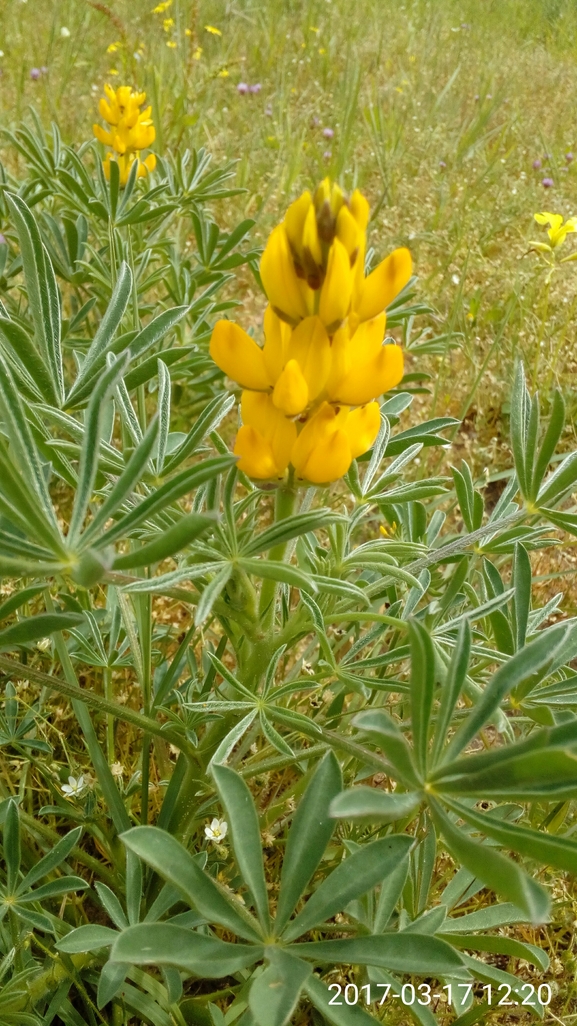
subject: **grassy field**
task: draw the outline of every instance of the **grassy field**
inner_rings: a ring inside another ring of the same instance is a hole
[[[577,11],[571,2],[507,0],[395,3],[361,1],[353,10],[338,0],[291,3],[174,3],[166,10],[134,2],[100,3],[3,0],[2,119],[7,127],[26,115],[28,104],[59,124],[67,142],[89,139],[103,82],[131,81],[148,91],[157,127],[157,151],[183,145],[206,146],[215,157],[238,160],[237,183],[247,191],[220,215],[233,221],[240,213],[257,218],[254,240],[262,242],[285,201],[327,173],[348,187],[365,189],[373,209],[369,238],[379,257],[397,243],[411,247],[423,297],[438,310],[438,324],[462,334],[462,348],[433,366],[432,411],[467,419],[471,456],[478,471],[500,464],[500,422],[506,407],[513,358],[521,353],[544,397],[560,382],[573,410],[575,279],[573,265],[563,268],[547,289],[543,264],[527,243],[545,233],[533,222],[533,212],[550,209],[568,216],[574,212],[577,168],[573,98],[576,86]],[[250,276],[239,282],[237,293],[250,312],[263,310]],[[257,93],[238,93],[239,83],[259,88]],[[37,80],[30,79],[31,68],[46,69]],[[9,167],[15,154],[3,151]]]
[[[511,384],[516,357],[523,358],[531,388],[538,388],[546,411],[555,385],[562,390],[569,414],[561,449],[575,446],[577,266],[569,261],[551,274],[531,242],[548,238],[532,215],[540,211],[577,215],[577,6],[573,0],[313,0],[174,0],[154,5],[154,0],[0,0],[0,128],[13,129],[35,109],[46,126],[54,120],[66,142],[78,145],[90,139],[104,82],[142,87],[153,106],[157,154],[203,145],[218,162],[237,160],[236,184],[245,191],[213,206],[220,223],[231,228],[244,216],[256,219],[250,243],[260,247],[290,200],[328,174],[349,191],[360,187],[372,205],[369,240],[379,260],[397,245],[411,248],[420,298],[433,309],[426,321],[436,334],[454,333],[458,344],[442,356],[408,357],[406,370],[430,374],[426,393],[417,396],[410,417],[450,416],[462,421],[449,454],[433,449],[412,474],[427,479],[466,457],[481,483],[498,478],[512,460],[508,440]],[[577,1022],[574,939],[577,904],[574,886],[551,871],[547,877],[557,903],[557,918],[548,926],[518,934],[545,947],[552,958],[551,978],[558,990],[547,1024]],[[532,556],[538,595],[544,600],[563,587],[567,614],[577,607],[574,540],[567,537],[560,548]],[[227,293],[243,306],[236,316],[246,326],[259,324],[266,302],[245,265]],[[23,171],[22,159],[0,138],[0,159],[13,174]],[[131,763],[129,731],[121,739],[125,764]],[[69,713],[60,708],[62,736],[66,734]],[[577,244],[569,234],[563,252],[570,254]],[[495,1022],[526,1022],[521,1013]]]

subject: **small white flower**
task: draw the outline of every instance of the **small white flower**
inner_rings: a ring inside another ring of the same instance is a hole
[[[458,285],[460,284],[460,280],[459,275],[455,273],[455,274],[452,275],[452,280],[453,284]]]
[[[50,648],[51,642],[50,636],[45,638],[41,639],[37,642],[37,648],[41,650],[41,651],[45,651]]]
[[[0,50],[0,58],[5,56],[4,51]]]
[[[69,38],[71,34],[70,30],[65,26],[62,26],[60,30],[60,36],[63,38]]]
[[[62,785],[62,792],[69,797],[75,797],[81,794],[85,786],[84,776],[80,776],[77,778],[71,775],[68,778],[68,784]]]
[[[226,836],[228,829],[228,823],[224,820],[219,820],[218,818],[214,818],[209,825],[205,826],[205,836],[210,840],[218,844],[222,842]]]

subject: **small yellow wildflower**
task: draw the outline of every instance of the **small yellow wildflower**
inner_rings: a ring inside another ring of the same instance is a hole
[[[122,45],[121,41],[117,41],[110,44],[107,48],[107,53],[114,53],[118,51],[121,47]]]
[[[155,140],[155,131],[151,116],[152,110],[150,106],[142,110],[147,94],[133,91],[130,86],[121,86],[116,89],[107,84],[104,88],[106,96],[99,101],[99,111],[102,118],[110,126],[108,130],[97,124],[93,125],[94,134],[99,141],[110,147],[112,152],[107,153],[103,165],[106,176],[110,177],[110,163],[112,159],[119,164],[121,185],[125,185],[135,160],[138,161],[138,177],[143,177],[157,166],[155,154],[149,154],[144,161],[140,161],[140,151],[149,148]]]
[[[311,32],[318,34],[320,31],[321,30],[317,27],[315,27],[311,26],[310,29]]]
[[[225,374],[242,385],[241,424],[234,447],[241,471],[256,479],[282,478],[291,465],[299,478],[320,485],[337,479],[347,472],[353,460],[371,448],[380,428],[380,411],[377,397],[395,387],[403,377],[403,354],[399,345],[384,345],[386,308],[407,283],[413,271],[408,249],[397,249],[365,277],[366,228],[369,216],[368,202],[357,189],[349,198],[327,177],[313,195],[307,190],[289,206],[283,222],[273,229],[261,258],[260,275],[269,303],[264,316],[264,347],[260,347],[240,326],[228,320],[217,321],[210,342],[210,356]]]
[[[166,44],[168,48],[174,49],[177,47],[177,43],[175,41],[171,40],[166,42]]]
[[[209,32],[211,34],[218,36],[222,36],[222,34],[221,30],[216,27],[209,25],[205,25],[204,27],[205,31]]]
[[[108,72],[109,75],[112,76],[117,76],[119,75],[119,71],[115,68],[110,68]]]
[[[229,72],[225,67],[218,72],[218,77],[223,78],[225,78],[229,76]]]
[[[198,60],[200,60],[202,56],[203,50],[202,46],[197,46],[195,50],[193,55],[193,59]]]
[[[172,4],[172,0],[163,0],[163,2],[159,3],[152,11],[153,14],[163,14]]]
[[[186,28],[185,31],[185,36],[190,37],[192,36],[192,31],[190,28]]]
[[[169,32],[172,27],[174,26],[175,22],[173,18],[165,18],[163,21],[163,28],[165,32]]]
[[[577,260],[577,251],[559,259],[557,250],[565,243],[568,234],[577,232],[577,216],[569,217],[564,223],[562,215],[548,212],[541,212],[533,214],[536,221],[539,225],[548,226],[547,231],[549,242],[530,240],[530,248],[536,251],[542,255],[551,268],[547,279],[549,281],[557,263],[573,262]]]
[[[319,55],[323,55],[326,53],[326,49],[324,47],[320,47],[318,50]]]

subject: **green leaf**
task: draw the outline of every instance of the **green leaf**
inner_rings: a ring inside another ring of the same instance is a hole
[[[577,754],[547,745],[531,751],[515,751],[518,746],[514,745],[504,751],[498,763],[476,769],[474,756],[460,761],[447,768],[447,776],[435,778],[435,789],[444,795],[474,795],[484,799],[519,800],[556,800],[560,798],[572,798],[577,796]]]
[[[58,941],[56,945],[57,949],[69,953],[75,953],[100,950],[113,944],[118,935],[117,931],[101,925],[91,924],[79,927],[73,930],[63,938]]]
[[[204,438],[217,428],[221,421],[233,407],[235,402],[234,396],[225,393],[215,397],[202,412],[180,446],[168,461],[165,467],[165,473],[169,474],[189,456],[195,452]]]
[[[36,497],[41,513],[55,538],[60,539],[60,533],[45,475],[29,421],[9,368],[1,356],[0,359],[0,387],[1,407],[6,431],[10,440],[12,457],[16,468],[26,477]]]
[[[506,954],[516,958],[524,959],[536,965],[540,970],[544,971],[548,969],[550,960],[546,953],[534,945],[528,944],[509,937],[499,936],[480,936],[476,934],[449,934],[445,935],[452,945],[461,949],[483,951],[500,954]],[[443,937],[442,928],[437,935]]]
[[[92,544],[99,548],[112,544],[131,533],[140,524],[166,508],[184,495],[193,491],[201,485],[229,469],[236,459],[232,454],[208,459],[191,468],[184,470],[145,498]]]
[[[18,378],[22,375],[29,385],[34,384],[40,397],[50,404],[57,402],[57,397],[54,392],[52,377],[29,335],[20,324],[6,317],[0,316],[0,338],[8,358],[12,363],[13,368]]]
[[[316,587],[311,577],[293,565],[273,560],[243,557],[238,559],[238,565],[244,569],[247,573],[256,577],[275,580],[287,584],[300,590],[315,591]]]
[[[57,406],[62,406],[64,399],[63,373],[61,351],[60,299],[53,268],[35,220],[30,210],[21,197],[8,193],[4,194],[17,230],[26,285],[26,292],[30,311],[34,323],[36,339],[52,381],[52,402]]]
[[[116,557],[112,566],[113,570],[124,570],[148,566],[160,562],[178,552],[198,537],[214,526],[215,521],[213,516],[192,513],[183,516],[176,524],[160,533],[159,537],[132,552]]]
[[[524,497],[529,497],[529,483],[526,464],[528,459],[526,453],[527,425],[530,401],[525,382],[524,366],[520,360],[516,362],[514,377],[510,400],[510,407],[511,411],[510,418],[511,442],[516,472],[520,489]]]
[[[0,631],[0,650],[5,651],[21,645],[25,645],[37,640],[48,636],[56,631],[69,630],[83,622],[83,616],[76,613],[43,613],[22,620]]]
[[[200,626],[209,616],[215,603],[218,599],[232,576],[234,568],[232,563],[226,563],[212,579],[203,589],[198,603],[194,621],[195,626]]]
[[[491,679],[469,715],[455,733],[445,752],[445,760],[451,758],[464,749],[491,718],[506,695],[539,674],[542,679],[550,671],[558,654],[564,651],[568,643],[571,643],[571,651],[577,650],[577,639],[572,628],[560,624],[542,632],[534,641],[527,645],[498,669]]]
[[[90,886],[87,882],[78,876],[70,875],[49,882],[35,889],[27,894],[20,894],[18,901],[19,905],[43,900],[46,898],[57,896],[73,891],[81,891],[86,889]]]
[[[325,984],[312,975],[306,981],[303,989],[313,1004],[321,1013],[324,1019],[335,1026],[374,1026],[376,1020],[359,1004],[349,1006],[343,1003],[339,1006],[329,1004],[334,995]]]
[[[536,924],[548,921],[550,909],[550,900],[547,891],[525,872],[518,865],[486,845],[476,843],[455,826],[436,801],[432,799],[430,804],[433,817],[437,827],[442,834],[450,854],[492,890],[524,911],[530,921]]]
[[[331,817],[342,819],[360,819],[369,822],[375,822],[388,823],[403,819],[411,815],[418,807],[423,799],[423,795],[417,792],[389,792],[366,786],[357,786],[338,795],[331,804],[330,809]]]
[[[134,828],[121,835],[123,843],[156,871],[163,878],[181,891],[192,907],[197,909],[209,922],[218,924],[238,935],[250,940],[260,939],[257,924],[240,903],[233,900],[198,864],[180,843],[167,832],[154,827],[143,826]]]
[[[124,470],[117,479],[109,493],[84,532],[81,539],[82,547],[87,546],[92,538],[99,532],[132,492],[141,478],[154,446],[158,433],[158,417],[151,421],[143,438],[132,454]]]
[[[6,886],[7,894],[11,895],[16,891],[21,857],[20,828],[18,808],[14,800],[9,800],[4,823],[3,848],[4,861],[6,866]]]
[[[352,722],[355,727],[371,735],[378,741],[387,757],[395,768],[400,779],[412,787],[420,787],[420,780],[413,763],[411,750],[403,734],[388,714],[381,710],[367,710],[356,715]]]
[[[156,461],[156,474],[161,475],[165,460],[170,423],[171,395],[171,381],[169,369],[162,360],[158,358],[158,405],[159,431]]]
[[[275,546],[286,542],[314,530],[344,521],[343,517],[326,509],[322,509],[296,514],[285,518],[258,534],[246,546],[242,552],[242,556],[255,556]]]
[[[264,953],[264,945],[233,944],[168,923],[142,923],[131,927],[118,935],[111,952],[111,961],[145,965],[164,965],[173,966],[201,977],[217,979],[231,975],[260,960]]]
[[[82,827],[77,827],[71,831],[56,844],[53,849],[40,859],[27,874],[18,889],[18,893],[22,893],[33,885],[44,876],[51,872],[66,859],[78,842],[82,831]]]
[[[410,679],[413,740],[416,760],[421,774],[426,775],[428,756],[428,742],[435,681],[435,651],[429,634],[418,621],[412,620],[409,624],[409,640],[411,652],[411,668]]]
[[[442,687],[440,704],[435,729],[432,756],[433,766],[437,762],[447,738],[449,728],[455,707],[466,680],[469,663],[471,647],[471,629],[468,621],[464,618],[459,627],[459,632],[448,669],[446,679]]]
[[[545,481],[536,499],[536,504],[540,507],[548,506],[553,504],[560,500],[563,495],[574,485],[577,480],[577,452],[573,451],[561,463],[557,469]]]
[[[342,778],[338,761],[332,752],[328,752],[315,770],[294,815],[287,840],[281,876],[274,932],[280,933],[288,921],[298,901],[321,861],[325,849],[333,833],[335,825],[329,814],[330,802],[342,789]]]
[[[531,499],[535,499],[541,487],[542,482],[559,440],[563,429],[565,418],[565,405],[562,395],[559,390],[555,389],[553,396],[549,421],[533,470],[531,484]]]
[[[255,979],[249,992],[249,1006],[258,1026],[285,1026],[291,1017],[298,1002],[303,985],[311,973],[311,967],[301,960],[278,948],[268,948],[265,953],[270,964],[264,972]]]
[[[314,927],[320,925],[337,913],[342,911],[350,902],[370,890],[387,877],[387,876],[406,855],[413,842],[411,837],[403,835],[392,835],[363,846],[340,863],[329,876],[325,878],[296,917],[283,932],[283,939],[291,942]]]
[[[92,376],[97,369],[105,365],[105,354],[112,344],[116,331],[120,325],[132,291],[132,273],[129,265],[124,261],[120,266],[111,299],[98,327],[97,331],[86,354],[74,385],[67,396],[67,406],[74,405],[76,396],[87,379]]]
[[[249,890],[261,924],[264,930],[269,929],[270,919],[262,853],[262,845],[257,811],[251,793],[242,777],[229,767],[212,764],[212,774],[227,816],[236,861],[242,877]]]
[[[463,968],[462,958],[448,943],[432,936],[406,932],[379,934],[348,939],[330,940],[292,944],[289,949],[294,955],[334,966],[340,963],[376,966],[413,974],[438,976],[452,973]]]
[[[514,623],[516,638],[516,646],[519,650],[525,645],[531,602],[532,570],[528,553],[524,546],[519,543],[515,545],[513,565],[513,581],[515,590],[514,607]]]
[[[92,495],[98,467],[99,447],[101,437],[105,402],[113,392],[117,382],[124,369],[125,361],[120,360],[109,366],[100,378],[91,396],[85,418],[84,431],[78,473],[78,482],[67,539],[71,548],[76,544],[82,531],[84,521]]]

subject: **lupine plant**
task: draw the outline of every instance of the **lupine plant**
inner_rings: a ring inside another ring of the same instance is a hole
[[[252,223],[222,232],[211,210],[230,196],[231,166],[210,171],[205,152],[141,163],[139,153],[155,141],[141,94],[111,90],[100,109],[110,129],[94,131],[113,153],[62,146],[57,130],[20,128],[9,139],[29,166],[24,181],[3,172],[0,335],[0,637],[4,700],[0,718],[2,862],[0,869],[0,1021],[7,1026],[53,1024],[282,1026],[290,1021],[355,1026],[376,1021],[469,1024],[483,1020],[504,993],[531,1017],[542,1018],[552,998],[540,928],[552,917],[551,875],[577,872],[573,799],[577,796],[576,623],[561,613],[561,594],[534,605],[532,553],[576,532],[577,453],[557,453],[566,415],[560,393],[552,397],[545,425],[519,363],[510,400],[511,466],[492,508],[466,462],[446,473],[446,431],[459,428],[451,417],[400,425],[425,372],[404,373],[403,348],[418,357],[443,352],[459,340],[413,326],[432,311],[418,299],[409,252],[400,248],[376,265],[366,245],[369,206],[359,191],[348,197],[329,180],[294,201],[261,254],[240,251]],[[235,302],[216,295],[247,262],[267,295],[263,341],[227,316]],[[440,471],[420,476],[415,459],[436,450]]]

